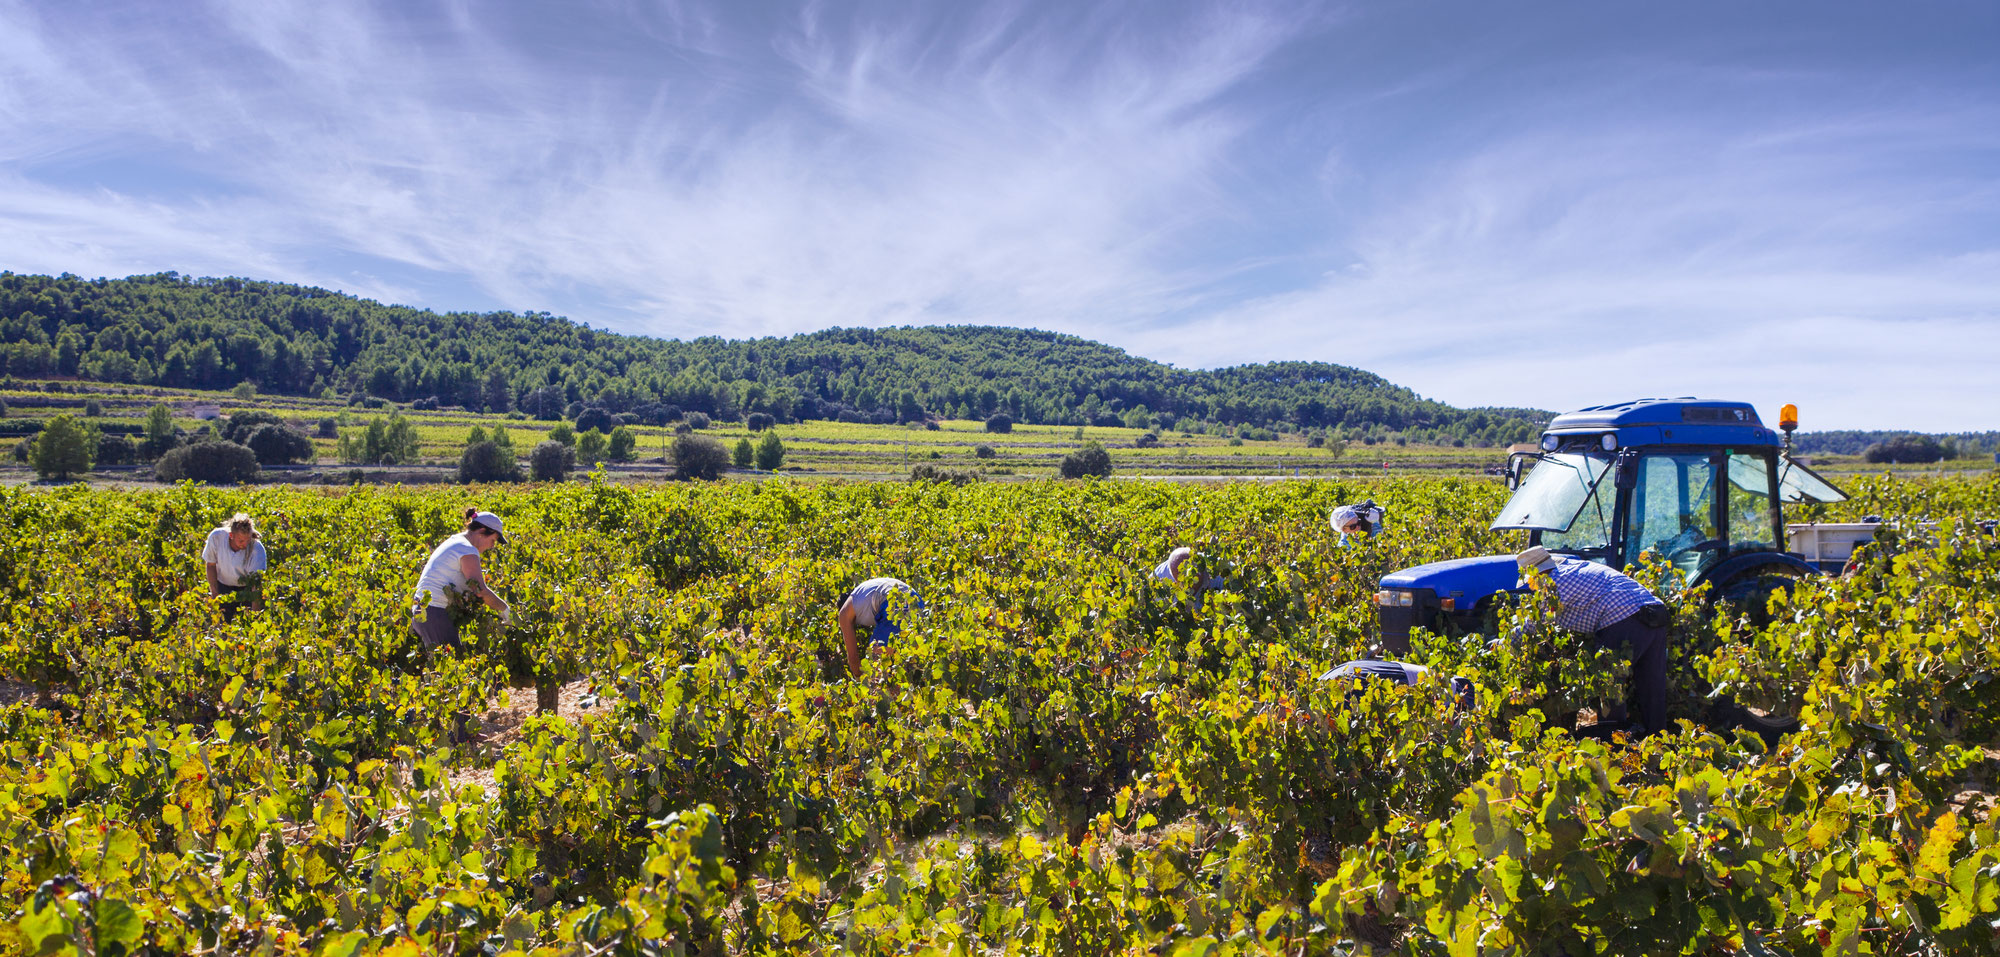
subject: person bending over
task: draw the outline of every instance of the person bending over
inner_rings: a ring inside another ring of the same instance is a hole
[[[506,541],[501,518],[494,513],[468,508],[465,513],[464,531],[449,537],[436,547],[425,562],[413,594],[412,627],[422,640],[427,651],[447,646],[455,650],[460,646],[459,625],[452,613],[452,601],[462,596],[476,598],[499,614],[504,625],[511,622],[510,606],[490,588],[484,578],[481,560],[484,553]]]
[[[1566,630],[1593,637],[1599,648],[1625,648],[1633,667],[1627,707],[1638,723],[1631,729],[1640,738],[1666,729],[1668,624],[1672,617],[1669,608],[1636,580],[1608,566],[1578,558],[1555,555],[1539,544],[1517,554],[1517,563],[1531,589],[1553,588],[1559,604],[1556,623]]]
[[[262,610],[261,592],[257,578],[268,568],[266,551],[250,515],[238,512],[224,525],[211,531],[207,536],[202,553],[210,596],[221,599],[224,619],[232,621],[246,599],[252,611]]]
[[[903,627],[891,607],[892,595],[906,596],[904,611],[920,610],[922,606],[910,585],[896,578],[880,577],[866,580],[841,599],[837,616],[850,675],[859,677],[861,669],[861,651],[856,636],[857,627],[870,629],[870,644],[879,647],[887,644]]]

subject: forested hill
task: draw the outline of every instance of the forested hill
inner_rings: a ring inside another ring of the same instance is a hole
[[[1532,438],[1549,414],[1521,409],[1461,410],[1430,401],[1362,370],[1322,363],[1282,362],[1211,371],[1178,369],[1071,335],[998,327],[835,329],[787,338],[666,340],[601,332],[546,313],[440,313],[386,305],[317,288],[239,279],[194,279],[170,273],[113,280],[0,273],[0,374],[15,377],[73,375],[88,379],[203,388],[230,388],[247,381],[267,392],[372,396],[553,417],[579,403],[648,416],[681,409],[728,418],[760,411],[779,417],[905,421],[924,416],[985,417],[1000,412],[1034,423],[1198,420],[1235,426],[1332,431],[1344,436],[1401,433],[1415,440],[1503,443]]]

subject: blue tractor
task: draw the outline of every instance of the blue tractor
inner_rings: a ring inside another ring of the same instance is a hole
[[[1786,547],[1783,505],[1843,501],[1845,494],[1788,456],[1788,448],[1797,413],[1788,405],[1780,417],[1785,439],[1765,426],[1749,403],[1678,398],[1638,400],[1557,415],[1542,435],[1538,452],[1516,452],[1508,458],[1507,481],[1514,494],[1490,527],[1526,531],[1528,544],[1620,567],[1636,564],[1649,551],[1682,571],[1688,586],[1709,582],[1711,596],[1758,608],[1771,591],[1819,570]],[[1501,595],[1524,591],[1512,554],[1437,561],[1383,576],[1376,597],[1384,646],[1393,653],[1407,653],[1412,629],[1422,626],[1438,633],[1491,633],[1495,603]]]

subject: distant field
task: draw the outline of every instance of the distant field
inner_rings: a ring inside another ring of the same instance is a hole
[[[1047,477],[1056,473],[1061,458],[1087,441],[1098,441],[1110,451],[1118,475],[1306,476],[1363,474],[1417,468],[1433,473],[1478,474],[1505,461],[1504,449],[1351,443],[1341,447],[1309,447],[1303,436],[1279,434],[1274,440],[1236,439],[1229,436],[1160,431],[1157,445],[1138,447],[1146,431],[1126,428],[1017,424],[1009,434],[988,433],[980,420],[946,420],[929,429],[921,425],[873,425],[819,420],[775,426],[787,452],[782,472],[804,476],[877,478],[903,475],[920,463],[973,471],[995,479]],[[152,404],[164,402],[174,409],[176,425],[192,434],[208,423],[195,414],[205,407],[225,413],[247,409],[267,410],[287,419],[313,438],[320,470],[345,469],[337,454],[338,439],[319,435],[321,421],[331,419],[338,435],[355,435],[393,410],[350,406],[345,401],[293,396],[256,396],[246,400],[229,393],[77,382],[78,391],[0,390],[8,420],[33,420],[64,412],[79,414],[95,398],[102,410],[95,422],[109,426],[138,426]],[[452,410],[401,410],[417,427],[425,467],[435,470],[454,466],[472,428],[507,428],[521,454],[546,437],[557,422]],[[1966,458],[1933,465],[1869,465],[1856,455],[1812,457],[1816,469],[1834,476],[1889,472],[1911,475],[1988,470],[1993,462]],[[674,433],[670,427],[632,426],[639,439],[634,463],[606,463],[609,470],[635,480],[661,477],[661,458]],[[742,423],[718,423],[700,432],[729,444],[753,435]],[[19,469],[12,456],[0,456],[0,468]],[[0,443],[13,444],[21,433],[0,433]],[[992,448],[991,458],[975,454],[981,445]]]
[[[930,429],[920,425],[875,425],[817,420],[774,427],[787,449],[783,471],[804,475],[867,476],[902,475],[919,463],[974,470],[996,478],[1053,476],[1063,456],[1091,440],[1107,447],[1120,474],[1169,475],[1311,475],[1380,472],[1384,466],[1473,473],[1504,460],[1504,450],[1352,443],[1343,448],[1309,447],[1302,435],[1280,435],[1274,440],[1234,439],[1230,436],[1161,431],[1156,446],[1138,447],[1146,431],[1126,428],[1017,424],[1008,434],[987,433],[983,421],[947,420]],[[97,399],[103,415],[93,420],[104,425],[139,426],[151,405],[165,401],[175,412],[176,426],[193,433],[208,423],[194,413],[205,405],[224,413],[249,409],[270,411],[294,423],[313,438],[322,469],[345,466],[337,457],[338,438],[319,436],[319,423],[330,418],[338,435],[357,435],[374,418],[386,418],[392,410],[350,406],[341,401],[289,396],[258,396],[245,400],[226,393],[89,384],[85,393],[1,390],[10,419],[37,419],[64,412],[81,414],[88,400]],[[454,466],[472,428],[506,428],[522,455],[559,423],[452,410],[400,411],[416,425],[426,465]],[[630,426],[639,438],[636,463],[606,463],[612,471],[630,470],[636,478],[655,473],[674,431],[671,427]],[[741,423],[718,423],[699,432],[729,444],[754,435]],[[977,456],[981,445],[992,448],[991,458]]]

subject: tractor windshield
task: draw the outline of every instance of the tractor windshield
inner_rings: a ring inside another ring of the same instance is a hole
[[[1531,471],[1492,525],[1492,529],[1532,529],[1555,532],[1567,531],[1587,504],[1598,500],[1594,493],[1599,483],[1612,468],[1609,457],[1571,453],[1557,453],[1543,456]]]
[[[1845,501],[1847,497],[1843,492],[1788,456],[1784,456],[1779,475],[1779,488],[1781,501],[1788,504],[1829,503]]]

